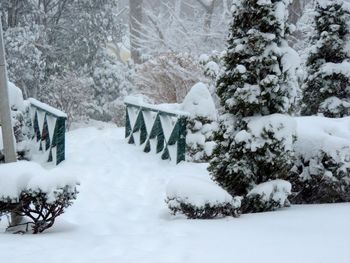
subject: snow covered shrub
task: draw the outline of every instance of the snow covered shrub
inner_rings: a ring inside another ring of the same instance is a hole
[[[286,39],[291,30],[287,22],[288,15],[287,8],[289,1],[280,0],[274,1],[243,0],[233,4],[233,20],[230,26],[227,51],[224,57],[224,68],[218,79],[217,90],[223,112],[218,130],[215,134],[216,147],[209,168],[212,178],[232,195],[246,196],[254,186],[270,180],[279,179],[286,179],[293,164],[293,140],[295,136],[295,124],[292,118],[283,115],[293,111],[297,95],[298,85],[296,74],[296,68],[299,63],[298,54],[289,47]]]
[[[133,74],[133,65],[124,63],[118,60],[119,59],[106,48],[101,48],[97,53],[93,63],[93,73],[92,75],[94,83],[93,88],[93,100],[89,108],[89,116],[94,119],[104,121],[115,121],[118,125],[124,123],[124,111],[125,113],[123,102],[124,97],[129,94],[133,87],[132,80]]]
[[[293,185],[293,190],[295,194],[291,201],[294,203],[301,204],[305,203],[309,204],[318,203],[325,203],[348,202],[350,201],[350,180],[349,176],[350,170],[350,164],[349,160],[343,163],[336,160],[331,156],[324,152],[320,151],[318,155],[310,159],[306,160],[301,157],[300,162],[297,164],[295,176],[290,178]]]
[[[73,202],[76,198],[77,194],[77,190],[68,185],[64,187],[55,189],[53,193],[49,193],[41,190],[40,189],[35,191],[31,190],[26,190],[22,192],[19,198],[19,206],[15,208],[15,213],[18,213],[18,215],[26,217],[29,221],[26,222],[27,225],[31,225],[33,233],[34,234],[40,233],[49,228],[53,226],[57,217],[64,213],[64,209],[68,208]]]
[[[329,203],[350,201],[350,143],[349,118],[338,119],[334,120],[322,117],[302,117],[298,119],[298,138],[295,145],[296,159],[297,161],[294,168],[294,172],[289,179],[293,186],[293,197],[291,201],[294,203]]]
[[[279,208],[291,206],[288,198],[291,194],[291,189],[292,187],[290,182],[283,180],[277,179],[279,180],[274,180],[266,182],[256,185],[253,189],[249,191],[246,197],[242,203],[242,209],[245,213],[256,212],[260,212],[271,211],[275,210]]]
[[[91,91],[91,86],[92,84],[89,78],[80,77],[77,73],[71,72],[67,72],[63,75],[59,76],[52,76],[50,81],[46,88],[40,92],[40,97],[39,95],[41,101],[66,113],[68,117],[67,124],[67,128],[69,128],[72,122],[77,121],[85,120],[88,116],[87,115],[87,109],[92,96]]]
[[[246,118],[241,120],[241,130],[233,133],[229,130],[224,134],[220,134],[221,130],[216,133],[216,136],[229,137],[229,144],[225,141],[221,142],[220,146],[215,148],[214,153],[214,157],[211,161],[209,169],[215,181],[233,195],[246,195],[250,190],[254,186],[273,179],[287,179],[289,172],[293,165],[293,143],[295,139],[296,131],[296,125],[293,119],[284,115],[278,114],[267,116]],[[220,125],[225,125],[225,122]]]
[[[184,177],[182,178],[176,178],[169,182],[166,195],[166,202],[172,214],[183,214],[190,219],[207,219],[214,218],[218,216],[231,216],[238,217],[240,213],[241,199],[239,196],[234,198],[221,188],[212,182],[197,178],[191,177]]]
[[[32,135],[31,124],[32,126],[31,119],[28,104],[23,100],[23,96],[22,91],[11,82],[8,82],[9,92],[9,99],[11,111],[12,124],[14,132],[15,139],[18,159],[25,159],[28,151],[28,145],[25,143],[32,138],[33,134]],[[4,157],[1,151],[3,146],[2,147],[2,143],[1,132],[0,133],[0,162],[4,162]]]
[[[350,20],[350,10],[349,5],[341,0],[334,0],[330,1],[326,0],[317,3],[315,19],[314,23],[315,27],[315,36],[313,36],[313,45],[307,60],[308,76],[304,84],[303,91],[303,103],[302,114],[307,115],[322,113],[324,116],[333,118],[346,116],[350,115],[350,54],[348,49],[349,43],[350,29],[348,21]]]
[[[203,78],[203,75],[199,66],[192,57],[186,54],[168,53],[163,53],[145,62],[138,67],[135,82],[138,91],[153,100],[154,103],[174,103],[182,101],[192,86]]]
[[[215,143],[213,141],[213,133],[217,126],[217,112],[212,98],[206,85],[200,82],[191,88],[190,92],[186,96],[182,104],[182,110],[190,113],[187,123],[187,134],[186,138],[187,150],[187,160],[195,162],[207,162],[212,154]]]
[[[9,213],[13,213],[23,218],[24,223],[20,222],[11,222],[9,229],[21,229],[21,226],[26,226],[25,231],[27,231],[30,225],[33,234],[40,233],[49,228],[52,227],[57,217],[63,213],[66,208],[70,206],[75,199],[78,193],[76,187],[78,183],[75,179],[65,175],[57,174],[52,171],[49,172],[43,169],[39,164],[26,161],[14,163],[0,165],[0,215],[5,215]]]

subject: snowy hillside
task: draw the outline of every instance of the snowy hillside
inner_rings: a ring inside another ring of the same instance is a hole
[[[208,175],[205,164],[182,163],[176,166],[151,154],[145,154],[137,147],[126,143],[123,137],[125,129],[109,127],[104,129],[90,128],[78,129],[67,134],[67,160],[57,167],[55,172],[64,175],[76,175],[81,183],[78,199],[58,220],[54,227],[41,235],[15,235],[4,233],[7,223],[5,219],[0,224],[0,240],[1,262],[9,263],[16,262],[38,263],[43,262],[108,263],[168,263],[181,263],[248,262],[291,263],[300,262],[317,263],[328,262],[348,263],[350,259],[348,245],[350,234],[350,204],[297,206],[271,213],[243,215],[239,218],[228,218],[213,220],[187,220],[180,216],[171,216],[164,201],[167,182],[176,177],[185,177],[189,175],[208,181]]]

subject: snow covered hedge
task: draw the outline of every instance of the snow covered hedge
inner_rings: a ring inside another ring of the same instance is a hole
[[[11,213],[23,217],[22,222],[16,222],[12,221],[9,229],[15,228],[17,230],[22,225],[27,226],[26,231],[28,231],[28,226],[30,226],[33,234],[39,233],[51,227],[54,223],[57,217],[63,213],[66,208],[70,206],[77,195],[77,191],[76,187],[78,183],[74,177],[58,174],[53,170],[49,171],[45,170],[38,164],[32,162],[22,161],[20,162],[0,165],[0,216]]]
[[[293,203],[329,203],[350,201],[350,117],[335,119],[314,116],[312,117],[300,117],[296,118],[297,124],[297,140],[295,145],[296,161],[292,176],[289,179],[293,186],[294,196],[292,200]]]
[[[183,214],[190,219],[208,219],[223,216],[231,216],[238,217],[240,213],[241,199],[240,197],[233,197],[220,187],[213,182],[193,177],[178,177],[169,182],[166,193],[166,202],[170,210],[174,214]]]

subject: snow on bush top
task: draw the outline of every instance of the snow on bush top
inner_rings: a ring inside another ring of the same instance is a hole
[[[170,181],[167,187],[166,194],[169,199],[175,199],[168,203],[172,206],[180,205],[178,201],[188,204],[194,205],[199,208],[203,207],[207,204],[212,206],[225,203],[230,203],[235,207],[239,208],[241,204],[241,199],[238,197],[234,198],[223,189],[217,185],[213,181],[209,181],[198,178],[186,176],[187,177],[176,177]]]
[[[261,196],[262,200],[266,202],[272,200],[283,205],[291,193],[291,188],[292,188],[291,184],[287,181],[279,179],[276,180],[268,181],[255,186],[247,195],[248,197],[257,195]]]
[[[323,8],[327,8],[327,6],[333,5],[335,4],[342,5],[345,10],[350,12],[350,5],[347,1],[339,0],[317,0],[317,3]]]
[[[181,106],[183,110],[188,112],[194,117],[204,117],[214,121],[217,120],[217,114],[214,102],[209,91],[207,87],[204,83],[200,82],[193,86],[189,92],[186,96]]]
[[[350,117],[336,119],[317,116],[312,116],[308,117],[299,117],[295,118],[297,122],[297,139],[295,147],[296,152],[301,155],[307,160],[314,156],[318,155],[319,151],[323,151],[337,160],[340,155],[348,155],[340,157],[342,158],[350,160]]]
[[[23,110],[25,107],[24,108],[24,103],[22,91],[11,82],[8,82],[9,94],[10,107],[13,109],[19,110]]]
[[[53,198],[56,192],[67,186],[73,190],[78,183],[74,177],[57,173],[56,169],[50,170],[46,170],[36,163],[24,161],[0,165],[0,199],[10,199],[16,201],[22,191],[27,190],[39,191],[40,190],[48,194],[48,199]]]
[[[293,150],[293,137],[296,133],[296,124],[295,120],[291,117],[285,115],[279,114],[273,114],[266,116],[245,118],[248,123],[248,130],[242,130],[235,135],[235,141],[239,143],[245,141],[246,143],[246,147],[249,147],[254,152],[257,148],[261,148],[266,142],[266,138],[263,138],[262,135],[264,131],[270,131],[274,133],[274,138],[280,141],[284,141],[284,146],[285,150]]]

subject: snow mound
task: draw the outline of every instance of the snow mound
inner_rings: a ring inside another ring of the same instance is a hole
[[[48,194],[49,198],[54,196],[56,191],[67,186],[73,190],[78,183],[74,176],[68,176],[63,174],[56,169],[50,170],[46,170],[36,163],[24,161],[18,162],[0,165],[0,199],[10,199],[16,201],[22,191],[27,190],[38,191],[42,191]]]
[[[199,178],[191,177],[176,177],[169,182],[167,188],[166,192],[167,198],[171,200],[168,204],[173,207],[179,207],[181,203],[189,204],[195,206],[199,208],[204,208],[208,204],[212,206],[219,205],[224,203],[228,203],[235,207],[235,208],[239,208],[241,204],[241,200],[238,196],[234,198],[223,189],[211,181],[207,181]]]
[[[182,110],[189,112],[193,117],[202,117],[207,118],[214,121],[217,120],[217,113],[214,102],[209,91],[207,87],[204,83],[200,82],[193,86],[189,92],[186,96],[181,106]]]

